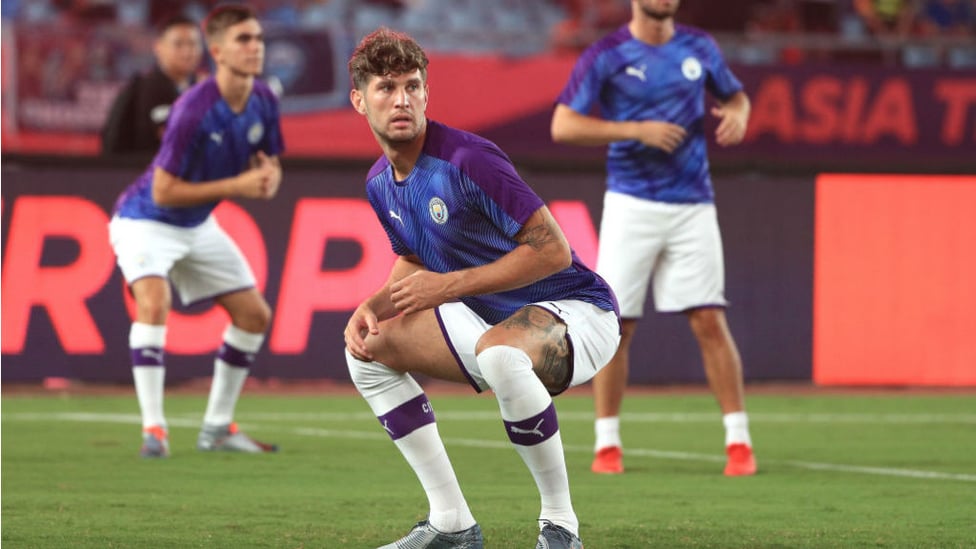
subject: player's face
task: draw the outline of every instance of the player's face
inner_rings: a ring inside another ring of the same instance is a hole
[[[390,143],[403,143],[412,141],[418,137],[424,129],[426,121],[425,113],[428,97],[428,89],[423,79],[421,71],[417,69],[409,73],[373,76],[363,90],[353,90],[351,97],[353,104],[357,111],[366,116],[373,132],[380,138]]]
[[[155,44],[155,52],[160,67],[167,73],[182,78],[188,77],[199,68],[202,56],[202,47],[200,34],[194,25],[175,25],[165,31]]]
[[[219,42],[211,51],[218,68],[222,67],[242,76],[257,76],[262,72],[265,52],[264,37],[260,23],[254,19],[250,19],[227,28]]]
[[[633,0],[645,15],[654,19],[661,20],[669,18],[674,16],[680,4],[680,0]]]

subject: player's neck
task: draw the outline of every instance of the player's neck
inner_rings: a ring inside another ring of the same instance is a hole
[[[254,76],[227,70],[222,70],[218,69],[215,79],[222,97],[236,114],[244,110],[254,84]]]
[[[409,142],[383,142],[381,146],[384,152],[393,169],[394,176],[397,181],[403,181],[410,175],[423,149],[426,137],[426,124],[424,130],[414,139]]]
[[[411,173],[422,149],[422,141],[420,141],[420,147],[416,147],[413,142],[408,145],[402,144],[384,146],[384,153],[392,166],[395,179],[398,181],[404,181]]]
[[[664,44],[671,40],[675,32],[674,19],[670,17],[661,20],[645,16],[641,17],[636,17],[629,23],[629,29],[632,35],[637,39],[650,45],[659,46]]]

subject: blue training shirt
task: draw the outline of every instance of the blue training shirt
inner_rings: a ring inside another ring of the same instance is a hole
[[[271,156],[280,155],[284,148],[280,127],[278,99],[263,81],[255,79],[253,89],[242,112],[236,114],[222,97],[214,78],[208,78],[185,92],[175,102],[158,152],[146,171],[123,191],[115,204],[115,214],[127,218],[152,220],[182,227],[194,227],[206,220],[218,202],[185,207],[163,207],[154,202],[152,196],[152,182],[154,170],[158,167],[179,178],[189,182],[204,182],[237,176],[249,167],[249,159],[260,150]]]
[[[584,115],[589,115],[597,103],[603,119],[617,121],[657,120],[678,124],[686,129],[687,137],[672,154],[634,140],[614,142],[608,145],[607,172],[608,190],[644,199],[670,203],[712,203],[714,196],[709,171],[703,125],[706,111],[705,91],[724,101],[744,88],[730,70],[714,40],[702,30],[676,24],[674,37],[662,46],[653,46],[634,38],[628,27],[624,26],[590,46],[578,59],[569,80],[557,101]]]
[[[424,147],[412,171],[404,181],[396,181],[390,163],[384,155],[374,164],[367,177],[367,196],[390,240],[393,250],[400,255],[417,255],[429,271],[445,273],[492,263],[520,245],[513,239],[525,223],[544,203],[520,177],[509,159],[495,144],[478,136],[429,120]],[[500,293],[462,297],[461,301],[489,323],[497,324],[528,303],[573,299],[585,301],[605,310],[617,310],[615,299],[606,282],[583,264],[573,251],[571,267],[524,287]]]

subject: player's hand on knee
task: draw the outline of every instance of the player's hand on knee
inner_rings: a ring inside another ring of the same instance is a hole
[[[378,320],[375,314],[367,308],[360,306],[353,314],[348,322],[344,332],[344,338],[347,348],[352,355],[359,360],[366,361],[372,361],[373,357],[366,346],[365,339],[367,335],[379,335]]]

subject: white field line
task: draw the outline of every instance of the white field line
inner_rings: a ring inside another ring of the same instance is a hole
[[[866,474],[883,476],[968,482],[976,482],[976,474],[952,473],[882,467],[876,467],[788,460],[775,460],[763,459],[764,463],[810,470]],[[2,416],[4,421],[73,421],[89,423],[112,423],[139,424],[141,420],[138,414],[66,413],[9,413]],[[388,437],[378,428],[376,432],[298,427],[289,429],[292,433],[302,436],[348,439],[387,441]],[[687,452],[666,451],[627,447],[628,456],[637,456],[688,461],[724,462],[725,456]],[[374,419],[373,415],[365,413],[312,414],[243,414],[249,421],[249,427],[262,428],[250,422],[265,416],[274,416],[276,420],[286,417],[293,421],[299,418],[306,419],[342,421]],[[478,448],[509,450],[511,446],[508,442],[461,438],[444,438],[444,444]],[[476,413],[439,413],[438,416],[449,416],[455,420],[464,419],[497,419],[497,414]],[[199,416],[193,419],[184,416],[169,420],[169,427],[199,428],[200,422]],[[565,445],[564,449],[568,452],[589,454],[593,451],[591,446]]]
[[[848,424],[963,424],[976,425],[976,414],[918,414],[902,413],[898,414],[844,413],[761,413],[749,412],[750,423],[825,423]],[[303,421],[334,422],[365,420],[376,418],[369,411],[355,412],[279,413],[241,413],[237,417],[252,421],[285,422]],[[621,421],[625,423],[712,423],[721,421],[719,413],[694,412],[690,413],[621,413]],[[499,421],[498,411],[447,411],[435,410],[438,419],[452,421]],[[132,414],[71,413],[67,414],[79,418],[90,415],[107,422],[127,422],[140,416]],[[594,421],[593,412],[559,412],[559,421]],[[53,413],[20,413],[11,415],[26,419],[41,419],[52,418]],[[201,416],[189,414],[177,414],[168,416],[198,421]]]

